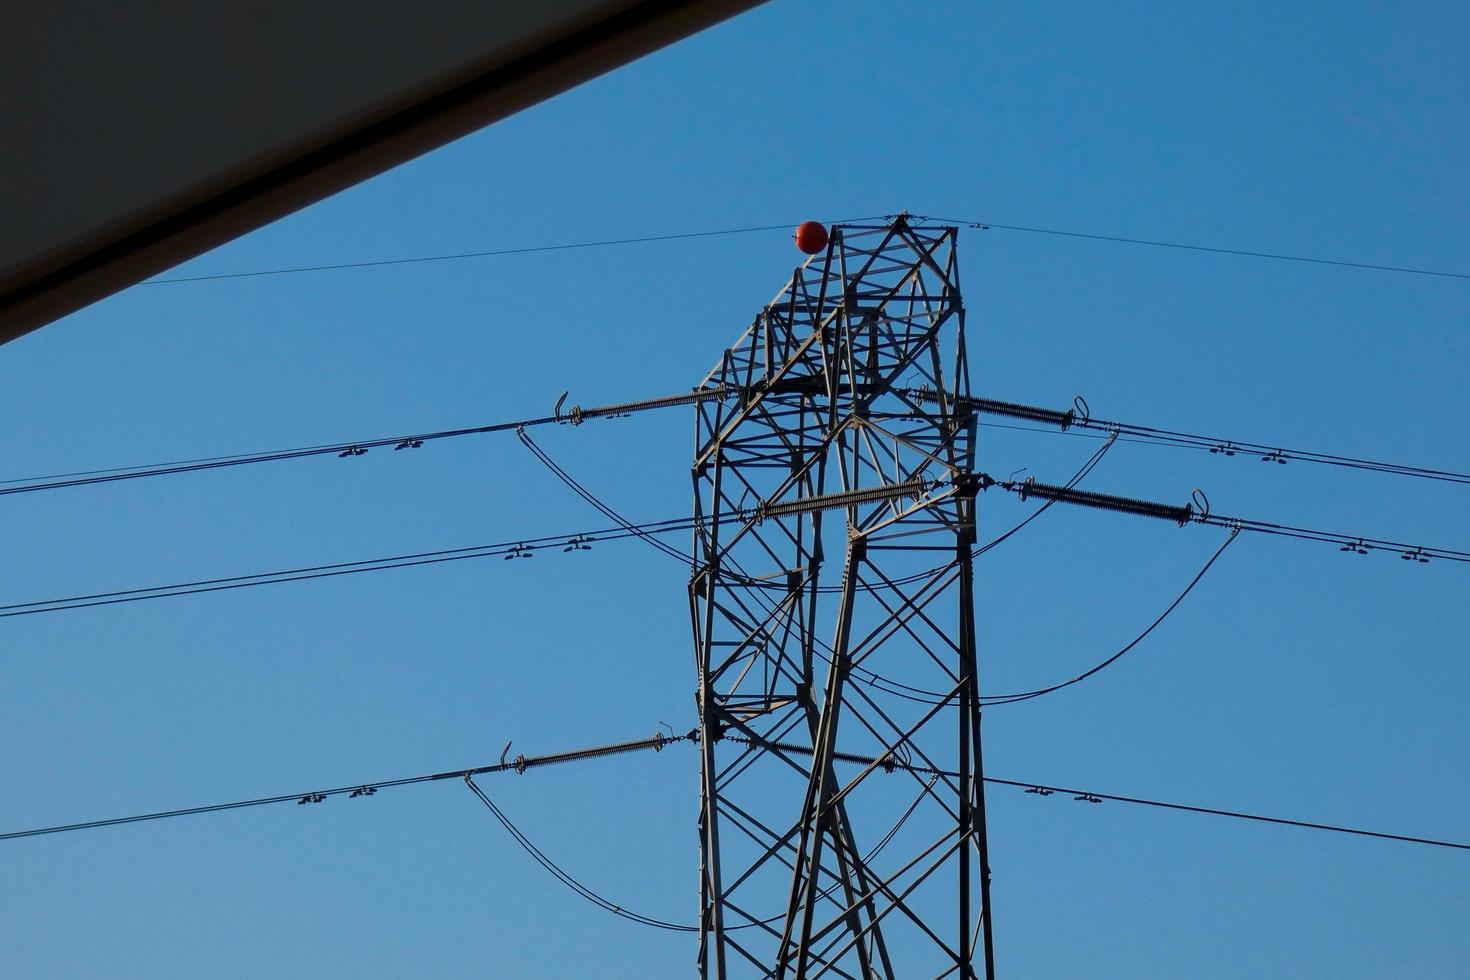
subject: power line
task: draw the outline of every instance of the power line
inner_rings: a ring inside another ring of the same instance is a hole
[[[789,231],[800,222],[793,221],[766,225],[559,244],[382,259],[229,273],[174,277],[146,280],[136,285],[145,286],[200,282],[370,268],[573,250],[717,237],[781,230]],[[853,221],[877,220],[873,217],[845,219],[834,223],[841,224]]]
[[[1112,665],[1136,647],[1170,616],[1197,585],[1238,535],[1240,529],[1232,528],[1231,532],[1180,593],[1150,624],[1120,649],[1087,670],[1065,681],[1045,687],[1023,692],[981,696],[978,701],[986,707],[1018,703],[1050,694],[1086,680]],[[859,681],[893,696],[906,700],[929,705],[944,705],[954,700],[953,694],[910,686],[878,673],[855,665],[852,669]]]
[[[1041,688],[1015,694],[990,696],[981,699],[984,704],[991,705],[1016,703],[1047,695],[1081,682],[1109,667],[1133,649],[1155,630],[1185,599],[1239,534],[1239,527],[1231,529],[1230,533],[1184,589],[1164,611],[1130,642],[1113,654],[1087,670],[1065,681]]]
[[[1023,788],[1029,793],[1046,796],[1059,792],[1073,795],[1077,802],[1097,803],[1105,800],[1287,826],[1387,840],[1464,850],[1470,850],[1470,843],[1380,832],[1360,828],[1257,814],[1245,812],[1136,797],[985,776],[984,783]],[[834,759],[852,764],[881,767],[890,771],[901,771],[958,778],[959,772],[909,764],[894,758],[842,752],[833,753]],[[797,744],[771,741],[739,735],[726,735],[725,740],[755,744],[772,751],[811,755],[812,747]]]
[[[962,404],[981,414],[1006,417],[1056,426],[1052,428],[994,423],[980,423],[988,427],[1101,439],[1117,437],[1118,441],[1204,451],[1227,458],[1239,455],[1282,465],[1290,461],[1301,461],[1388,474],[1470,485],[1470,473],[1458,472],[1300,449],[1290,449],[1265,443],[1196,434],[1091,417],[1084,400],[1077,398],[1074,409],[1062,410],[977,397],[962,400]],[[934,392],[924,389],[911,389],[905,393],[922,400],[934,400]]]
[[[603,897],[556,864],[528,838],[473,780],[468,774],[464,779],[466,785],[522,849],[555,878],[581,897],[606,911],[639,924],[674,932],[699,932],[699,926],[672,922],[632,911]],[[890,829],[865,855],[864,860],[871,861],[893,840],[930,791],[937,777],[932,777]],[[768,926],[785,919],[784,913],[739,924],[727,925],[726,930],[738,930]],[[840,879],[817,894],[818,900],[824,900],[845,883]]]
[[[500,557],[506,560],[531,557],[538,551],[560,549],[564,552],[592,550],[592,544],[692,530],[695,524],[691,517],[590,531],[519,539],[488,544],[294,568],[259,573],[210,578],[150,587],[136,588],[0,605],[0,618],[29,615],[293,582],[479,558]]]
[[[677,518],[631,525],[614,513],[619,526],[590,531],[522,538],[487,544],[230,576],[0,605],[0,618],[28,615],[318,579],[343,575],[498,556],[507,560],[530,557],[537,551],[559,548],[564,552],[590,550],[591,544],[688,531],[710,518]],[[1403,559],[1425,564],[1434,558],[1470,564],[1469,552],[1238,518],[1195,514],[1193,522],[1263,534],[1336,544],[1340,551],[1364,554],[1374,550],[1398,553]],[[977,556],[1007,540],[1054,502],[1078,502],[1065,496],[1055,496],[1020,524],[973,552]],[[944,571],[947,566],[941,566],[891,582],[896,585]],[[750,515],[731,513],[721,521],[751,520]],[[1018,492],[1025,484],[994,484]],[[1046,488],[1053,493],[1068,490],[1066,486]],[[1090,498],[1110,499],[1105,494],[1090,494]],[[752,588],[761,584],[751,578]]]
[[[523,772],[532,768],[649,750],[660,751],[665,745],[696,740],[695,732],[684,735],[663,735],[543,756],[521,756],[489,765],[325,789],[275,795],[230,802],[0,833],[0,841],[42,836],[293,802],[299,805],[320,803],[333,796],[356,798],[375,795],[378,790],[511,771]],[[1180,803],[985,776],[984,782],[1036,791],[1068,793],[1083,802],[1110,801],[1357,836],[1470,851],[1470,843],[1380,832],[1359,828]],[[957,772],[904,764],[894,759],[838,752],[833,758],[851,764],[880,765],[887,769],[957,779]],[[753,739],[747,736],[727,735],[723,741],[758,743],[768,750],[810,755],[810,746]]]
[[[629,910],[597,893],[566,872],[542,852],[500,809],[468,774],[464,780],[466,785],[485,806],[522,849],[555,878],[586,900],[611,913],[639,924],[668,931],[689,933],[699,931],[698,925],[676,923]]]
[[[1181,526],[1193,523],[1339,545],[1339,551],[1366,555],[1373,550],[1397,553],[1402,559],[1424,564],[1436,559],[1470,564],[1470,552],[1436,546],[1422,545],[1344,533],[1213,514],[1196,490],[1196,500],[1204,509],[1196,511],[1193,504],[1172,505],[1040,483],[1033,478],[1023,481],[996,481],[985,474],[980,474],[982,486],[996,486],[1019,495],[1022,500],[1035,496],[1046,500],[1175,521]]]
[[[1004,224],[966,219],[933,218],[926,216],[914,216],[920,220],[968,226],[980,230],[1000,230],[1144,246],[1168,248],[1196,252],[1324,265],[1357,269],[1459,279],[1470,279],[1470,274],[1421,268],[1332,259],[1258,250],[1236,249],[1160,240],[1153,240],[1059,229]]]
[[[722,389],[703,389],[671,395],[589,408],[575,406],[564,413],[558,408],[552,415],[531,417],[479,426],[361,439],[275,450],[82,471],[0,481],[0,496],[319,456],[357,457],[374,448],[416,449],[431,441],[515,430],[557,423],[576,424],[595,417],[617,418],[637,412],[729,397],[731,393]],[[1254,455],[1267,462],[1283,463],[1294,460],[1470,485],[1470,474],[1298,449],[1289,449],[1264,443],[1194,434],[1090,417],[1085,411],[1064,411],[982,398],[969,398],[964,404],[980,413],[1049,423],[1058,426],[1061,434],[1200,450],[1223,456]],[[984,422],[985,426],[1057,434],[1059,430]],[[934,397],[932,392],[916,388],[905,393],[921,399]]]
[[[211,457],[105,470],[92,470],[49,477],[4,481],[0,485],[0,496],[240,466],[266,462],[330,455],[346,458],[360,456],[375,448],[392,447],[395,451],[416,449],[428,442],[473,435],[501,432],[551,424],[579,424],[588,419],[603,417],[616,418],[639,412],[727,398],[729,393],[721,388],[709,388],[589,408],[574,406],[565,413],[561,411],[561,400],[552,415],[525,418],[472,427],[382,437],[255,453]]]
[[[1470,843],[1458,842],[1373,831],[1352,827],[1278,817],[1252,813],[1105,793],[1093,790],[1083,790],[986,777],[985,782],[1016,787],[1025,787],[1027,791],[1047,795],[1057,792],[1074,795],[1074,800],[1084,802],[1111,801],[1243,820],[1394,841],[1466,850],[1470,850]]]
[[[640,531],[638,527],[602,501],[568,473],[523,430],[517,430],[517,437],[528,450],[567,487],[602,514],[662,553],[684,564],[693,564],[693,557],[664,543],[653,536]]]
[[[1427,564],[1432,558],[1462,563],[1470,563],[1470,552],[1426,545],[1421,546],[1407,543],[1246,519],[1211,515],[1198,518],[1199,523],[1223,527],[1235,527],[1256,533],[1338,545],[1341,552],[1364,554],[1374,550],[1397,553],[1401,559]]]
[[[508,771],[523,773],[529,769],[570,762],[630,753],[649,749],[660,751],[666,745],[688,740],[693,736],[656,733],[653,737],[540,756],[519,756],[509,760],[503,757],[498,763],[470,768],[302,792],[281,794],[244,800],[37,828],[0,834],[0,841],[70,832],[285,803],[314,804],[335,796],[362,797],[375,795],[377,790]]]
[[[144,280],[138,286],[154,286],[373,268],[641,244],[755,233],[791,229],[799,222],[791,221],[766,225],[523,247],[413,256],[225,273],[172,277]],[[1234,249],[1185,243],[962,219],[915,217],[921,219],[966,226],[981,230],[999,230],[1218,254],[1439,277],[1468,279],[1470,274],[1252,250]],[[835,224],[878,220],[881,215],[839,220]]]
[[[1253,456],[1262,461],[1282,465],[1294,460],[1395,475],[1470,485],[1470,473],[1451,471],[1300,449],[1291,449],[1255,442],[1217,438],[1120,422],[1087,419],[1079,422],[1080,426],[1095,430],[1118,433],[1128,441],[1143,442],[1204,451],[1227,458],[1238,455]]]

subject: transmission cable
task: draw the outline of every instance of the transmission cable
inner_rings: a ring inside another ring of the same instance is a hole
[[[1426,564],[1433,558],[1462,563],[1470,563],[1470,552],[1426,545],[1416,545],[1408,543],[1306,528],[1248,519],[1207,514],[1197,518],[1197,523],[1228,528],[1236,527],[1255,533],[1339,545],[1338,551],[1363,555],[1375,550],[1397,553],[1402,560]]]
[[[1366,555],[1373,551],[1396,552],[1403,560],[1425,564],[1436,559],[1470,564],[1470,552],[1437,546],[1413,544],[1405,542],[1215,514],[1210,509],[1208,500],[1197,489],[1190,504],[1170,504],[1041,483],[1035,479],[998,481],[983,473],[978,475],[983,488],[999,487],[1005,491],[1018,494],[1023,501],[1032,497],[1137,516],[1169,520],[1181,527],[1198,524],[1338,545],[1338,551]]]
[[[980,781],[991,784],[1022,788],[1029,794],[1048,796],[1058,792],[1072,794],[1075,801],[1095,804],[1107,800],[1137,805],[1155,807],[1314,830],[1464,850],[1470,850],[1470,843],[1380,832],[1351,827],[1149,799],[987,776]],[[845,752],[832,752],[832,760],[863,766],[878,766],[887,771],[899,771],[959,778],[959,772],[903,762],[891,756],[876,756]],[[771,751],[812,755],[813,747],[792,743],[774,742],[737,735],[725,735],[724,740],[754,744]]]
[[[1015,693],[981,696],[978,702],[987,707],[1017,703],[1046,695],[1084,681],[1115,663],[1132,650],[1156,629],[1184,600],[1238,535],[1240,529],[1232,528],[1231,532],[1176,598],[1142,631],[1116,652],[1082,673],[1062,682],[1034,690]],[[930,705],[940,705],[953,701],[953,696],[942,692],[924,689],[901,683],[867,669],[868,677],[858,679],[888,694],[919,703]],[[854,667],[855,673],[863,669]]]
[[[558,866],[528,838],[473,780],[470,775],[465,775],[464,782],[522,849],[555,878],[581,897],[607,911],[636,923],[668,931],[685,932],[699,932],[700,926],[671,922],[629,910],[603,897]],[[938,778],[935,774],[891,828],[864,856],[864,864],[871,862],[894,838],[917,809]],[[785,913],[724,927],[727,932],[770,925],[785,919]],[[817,893],[817,901],[828,899],[844,882],[840,880]]]
[[[517,429],[517,437],[528,450],[567,487],[605,516],[662,553],[686,565],[694,563],[692,557],[641,530],[590,492],[560,466],[522,429]]]
[[[346,796],[351,799],[375,795],[378,790],[472,776],[513,771],[523,773],[531,769],[646,750],[660,751],[667,745],[697,739],[697,732],[676,735],[659,732],[652,737],[538,756],[519,755],[508,760],[509,743],[499,763],[470,768],[294,793],[281,794],[238,801],[31,829],[0,834],[0,841],[99,828],[290,802],[315,805],[335,796]]]
[[[726,236],[791,229],[800,222],[792,221],[768,225],[534,246],[415,256],[223,273],[149,279],[136,285],[152,286],[371,268],[574,250]],[[933,218],[915,215],[916,220],[968,226],[979,230],[999,230],[1134,245],[1170,248],[1189,251],[1439,277],[1466,279],[1470,274],[1250,250],[1234,249],[1031,226],[1012,225],[966,219]],[[893,218],[892,215],[842,219],[831,224],[845,224]]]
[[[625,908],[607,899],[591,889],[566,872],[548,857],[527,837],[519,829],[474,781],[471,776],[465,775],[464,782],[522,849],[555,878],[586,900],[618,916],[638,924],[669,931],[682,932],[699,932],[699,926],[676,923],[646,915]]]
[[[560,534],[480,545],[224,577],[10,604],[0,606],[0,618],[214,592],[478,558],[499,557],[508,560],[532,557],[538,551],[560,548],[562,552],[591,551],[592,545],[636,537],[647,540],[650,536],[691,530],[695,523],[690,517],[567,534]]]
[[[985,427],[1096,439],[1115,438],[1122,442],[1203,451],[1226,458],[1240,456],[1283,465],[1291,461],[1301,461],[1386,474],[1470,485],[1470,473],[1438,469],[1301,449],[1292,449],[1265,443],[1196,434],[1091,417],[1085,410],[1086,402],[1079,398],[1074,409],[1065,411],[981,398],[967,399],[969,407],[982,414],[1005,416],[1033,422],[1050,423],[1055,428],[990,422],[979,423]],[[910,392],[920,397],[933,396],[927,392]]]
[[[1140,643],[1162,623],[1185,599],[1239,534],[1240,528],[1231,528],[1229,534],[1185,588],[1163,612],[1129,643],[1107,658],[1080,674],[1060,683],[1026,692],[1003,695],[993,695],[980,698],[981,703],[987,706],[1016,703],[1043,696],[1084,681],[1115,663]]]
[[[0,481],[0,495],[15,494],[335,454],[344,458],[360,456],[375,448],[416,449],[431,441],[513,430],[556,423],[578,423],[596,417],[618,418],[635,412],[728,397],[730,389],[715,388],[585,409],[576,406],[565,413],[519,419],[479,426],[402,435],[385,436],[250,453],[204,457],[160,463],[88,470]],[[1271,444],[1190,433],[1092,417],[1084,410],[1063,411],[977,397],[963,400],[978,413],[1053,423],[1058,429],[982,421],[981,426],[1205,451],[1224,457],[1253,456],[1267,462],[1302,461],[1380,473],[1470,485],[1470,473],[1275,446]],[[934,397],[932,392],[917,389],[904,392],[917,398]]]
[[[573,534],[559,534],[492,544],[200,580],[195,581],[0,605],[0,618],[266,585],[467,559],[499,556],[507,560],[531,557],[538,551],[559,546],[563,552],[590,550],[592,543],[692,530],[703,523],[747,520],[748,514],[730,513],[717,518],[679,518],[634,525],[632,530],[624,526]],[[1436,558],[1470,564],[1470,552],[1425,545],[1415,545],[1368,537],[1209,514],[1194,514],[1185,521],[1302,540],[1337,544],[1340,551],[1366,555],[1373,550],[1396,552],[1403,560],[1425,564]],[[1035,492],[1057,493],[1069,489],[1032,483],[991,484],[1015,491],[1029,487]],[[1141,502],[1088,493],[1089,506],[1102,506],[1095,500],[1118,501],[1140,506]],[[973,553],[982,554],[1020,530],[1025,521]],[[1189,507],[1146,504],[1169,512],[1168,516],[1189,513]],[[916,574],[921,577],[942,572],[954,563]],[[1072,499],[1053,497],[1036,514],[1054,502],[1080,502]],[[756,581],[737,568],[737,573],[746,580]]]
[[[1168,248],[1188,251],[1351,268],[1357,269],[1459,279],[1470,279],[1470,274],[1421,268],[1321,258],[1291,254],[1220,247],[1160,240],[1153,240],[1040,227],[1012,225],[966,219],[934,218],[914,215],[919,221],[935,221],[944,224],[963,225],[980,230],[993,229],[1023,233],[1083,239],[1112,243]]]
[[[0,833],[0,841],[20,839],[293,802],[299,805],[319,804],[332,797],[364,798],[374,796],[379,790],[512,771],[522,773],[530,769],[568,762],[602,758],[650,749],[657,752],[669,744],[698,741],[697,730],[684,735],[657,734],[649,738],[542,756],[521,756],[489,765],[298,793],[289,793],[230,802]],[[1387,833],[1343,826],[1215,808],[986,776],[985,783],[1039,791],[1068,793],[1081,802],[1111,801],[1387,840],[1470,851],[1470,843]],[[892,770],[957,778],[959,773],[889,760]],[[880,757],[835,752],[834,760],[863,766],[884,762]],[[765,742],[760,746],[769,750],[811,754],[811,746]],[[741,736],[726,736],[722,741],[751,741]]]
[[[585,249],[726,236],[780,230],[790,230],[801,222],[794,221],[779,224],[664,234],[648,236],[443,254],[417,256],[228,273],[172,277],[146,280],[136,285],[147,286],[276,276],[296,274],[369,268]],[[877,220],[879,216],[842,219],[834,224]]]
[[[526,418],[472,427],[381,437],[254,453],[209,457],[165,463],[84,471],[47,477],[3,481],[0,485],[0,496],[240,466],[266,462],[330,455],[346,458],[363,456],[371,449],[390,447],[395,451],[418,449],[428,442],[459,437],[515,430],[551,424],[579,424],[588,419],[601,417],[616,418],[638,412],[727,398],[729,391],[725,387],[714,387],[589,408],[575,406],[563,414],[560,400],[552,415]]]

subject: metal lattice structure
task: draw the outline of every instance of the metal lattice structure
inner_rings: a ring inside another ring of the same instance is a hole
[[[834,227],[826,252],[810,258],[723,357],[701,386],[727,395],[700,403],[693,475],[697,526],[690,598],[698,666],[702,777],[700,974],[715,977],[973,977],[993,975],[971,566],[975,535],[975,420],[971,409],[954,228],[915,227],[902,215],[889,225]]]

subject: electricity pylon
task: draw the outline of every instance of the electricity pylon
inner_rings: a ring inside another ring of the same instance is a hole
[[[705,977],[989,977],[993,975],[971,563],[975,539],[975,419],[971,410],[954,228],[917,227],[902,215],[888,225],[836,226],[825,252],[809,259],[728,351],[700,387],[726,394],[699,402],[694,478],[696,528],[690,599],[698,669],[702,764],[700,969]]]

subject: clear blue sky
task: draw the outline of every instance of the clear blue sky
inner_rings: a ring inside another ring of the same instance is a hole
[[[645,235],[897,211],[1469,271],[1470,89],[1463,4],[809,4],[781,0],[619,71],[187,264],[197,274]],[[491,560],[3,621],[0,831],[493,762],[509,738],[521,752],[549,751],[691,726],[694,670],[683,572],[628,543],[510,563]],[[797,259],[784,232],[683,242],[131,290],[0,349],[1,479],[543,415],[564,388],[585,405],[691,387],[783,281]],[[1466,703],[1470,570],[1270,538],[1241,538],[1174,616],[1124,662],[1077,689],[987,714],[987,764],[995,775],[1456,839],[1470,838]],[[291,805],[0,844],[0,944],[7,976],[686,976],[696,942],[608,918],[535,869],[463,787],[450,783],[304,807]],[[1103,417],[1451,469],[1470,469],[1464,434],[1470,286],[1463,282],[991,231],[964,231],[961,246],[977,388],[994,397],[1063,406],[1079,391]],[[1454,852],[996,790],[991,795],[997,960],[1008,977],[1457,977],[1470,959],[1470,857]],[[4,598],[12,601],[592,528],[603,523],[504,435],[346,460],[331,458],[5,498]],[[1056,508],[979,566],[983,682],[995,691],[1044,685],[1109,654],[1161,611],[1218,543],[1220,532]],[[697,906],[697,755],[683,747],[653,756],[484,779],[485,787],[558,862],[621,903],[664,918],[692,919]],[[1181,503],[1199,485],[1222,513],[1470,548],[1464,487],[1120,444],[1089,482],[1099,489]],[[611,502],[639,520],[688,513],[691,418],[682,411],[545,432],[542,445]],[[1093,445],[1081,440],[984,429],[984,467],[1065,479]],[[986,529],[1004,529],[1030,506],[984,497]]]

